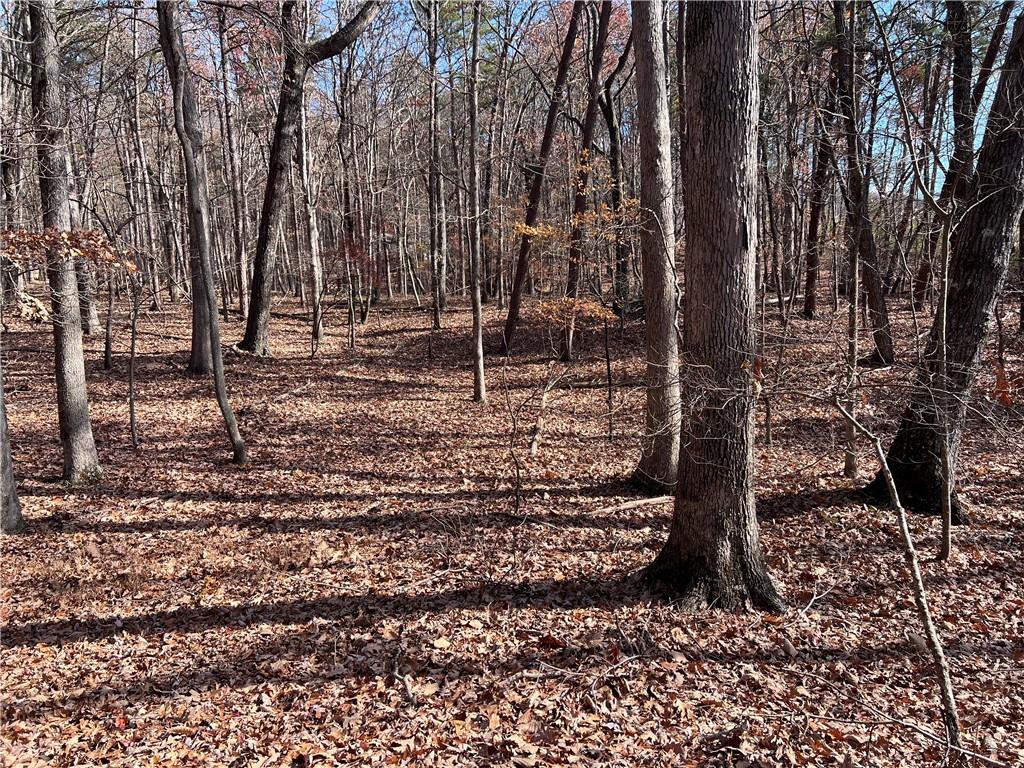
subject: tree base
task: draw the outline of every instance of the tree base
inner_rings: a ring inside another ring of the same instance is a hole
[[[894,478],[901,505],[907,510],[915,513],[933,516],[938,516],[942,514],[941,488],[918,482],[901,473],[894,472]],[[866,496],[879,505],[891,505],[892,501],[884,474],[880,473],[862,490]],[[970,526],[970,518],[963,506],[955,489],[951,494],[951,521],[954,526]]]
[[[667,483],[663,481],[655,479],[644,472],[638,467],[633,472],[626,481],[629,486],[649,496],[655,496],[672,495],[675,491],[675,483]]]
[[[77,487],[82,486],[87,486],[98,482],[102,479],[103,473],[99,464],[82,469],[76,469],[64,474],[62,481],[68,485]]]
[[[670,555],[664,549],[654,561],[641,572],[641,577],[650,584],[665,588],[672,596],[675,603],[685,610],[694,611],[713,609],[733,611],[761,610],[773,613],[779,613],[785,610],[786,606],[770,576],[762,569],[740,569],[728,576],[713,573],[706,561],[693,558],[684,559]]]

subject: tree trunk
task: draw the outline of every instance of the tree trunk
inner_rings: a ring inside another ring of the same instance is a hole
[[[579,297],[583,252],[584,222],[588,201],[588,188],[592,167],[595,161],[593,154],[594,136],[599,110],[599,99],[601,84],[601,72],[607,40],[612,7],[611,0],[601,0],[597,31],[594,37],[588,88],[588,99],[581,132],[580,155],[572,211],[566,294],[571,300]],[[561,355],[564,361],[572,360],[575,331],[575,311],[572,311],[565,327]]]
[[[757,126],[758,120],[757,5],[753,3],[693,3],[688,7],[686,83],[690,99],[687,111],[687,289],[684,305],[684,348],[691,394],[699,399],[688,421],[681,454],[674,515],[668,541],[646,573],[683,594],[684,603],[694,607],[782,609],[781,599],[764,563],[755,513],[754,492],[755,331],[756,295],[754,280],[757,245]]]
[[[190,247],[198,257],[204,291],[202,295],[193,295],[193,301],[206,307],[209,323],[209,341],[212,353],[212,369],[216,396],[233,450],[233,463],[241,465],[247,463],[247,453],[228,397],[220,342],[219,327],[211,259],[211,220],[206,167],[204,159],[204,140],[199,127],[199,113],[177,18],[179,8],[177,3],[165,2],[157,4],[160,42],[173,91],[175,128],[181,144],[185,171]]]
[[[553,145],[557,117],[564,98],[566,81],[579,26],[579,18],[585,4],[583,0],[574,0],[571,14],[557,69],[539,154],[535,162],[528,165],[529,179],[529,193],[525,216],[525,224],[520,244],[509,302],[507,318],[503,334],[503,348],[506,353],[511,351],[518,322],[522,296],[528,270],[533,237],[531,232],[538,220],[546,166]]]
[[[635,0],[633,4],[633,46],[636,63],[641,176],[640,205],[640,231],[645,312],[646,378],[646,416],[641,460],[632,478],[641,485],[660,492],[675,486],[679,452],[680,399],[679,388],[679,359],[676,320],[677,297],[673,200],[672,153],[667,93],[667,64],[661,31],[665,3]]]
[[[478,132],[478,85],[480,56],[479,47],[482,0],[474,0],[472,15],[472,42],[469,87],[469,185],[470,229],[469,234],[470,256],[470,273],[473,327],[474,402],[485,403],[487,399],[484,371],[483,324],[481,298],[481,241],[480,186],[478,160],[479,137]]]
[[[238,347],[261,356],[269,356],[269,324],[275,263],[285,194],[294,148],[295,136],[306,74],[311,66],[339,54],[353,42],[379,11],[380,5],[373,2],[364,2],[353,19],[330,36],[308,44],[303,41],[295,17],[296,0],[285,0],[281,7],[281,28],[284,39],[285,57],[273,138],[270,150],[268,174],[257,235],[251,292],[245,335]]]
[[[14,475],[9,433],[3,389],[3,371],[2,360],[0,360],[0,533],[15,533],[20,531],[24,526]]]
[[[807,258],[803,316],[809,319],[814,318],[817,312],[817,288],[820,264],[821,238],[821,221],[827,197],[832,161],[832,143],[830,135],[832,107],[830,103],[831,99],[826,99],[826,103],[815,118],[816,130],[812,175],[811,181],[807,238]]]
[[[942,446],[948,435],[949,464],[955,473],[970,389],[980,368],[980,355],[994,306],[1007,273],[1010,257],[1017,245],[1017,229],[1024,204],[1024,133],[1020,129],[1019,116],[1024,106],[1024,17],[1017,18],[978,157],[977,168],[963,201],[965,213],[952,238],[945,319],[938,315],[931,329],[923,366],[918,375],[915,389],[887,457],[900,496],[907,508],[927,513],[941,512],[943,479]],[[868,487],[868,492],[880,499],[889,498],[884,478],[880,473]],[[951,507],[954,522],[966,523],[968,519],[954,490]],[[945,329],[945,360],[940,359],[944,323]]]
[[[847,191],[850,221],[854,223],[855,241],[851,246],[858,248],[861,276],[867,293],[868,307],[876,350],[871,361],[886,365],[894,363],[895,355],[869,206],[868,187],[863,168],[864,154],[857,118],[855,86],[856,80],[856,58],[854,54],[854,32],[847,27],[847,0],[835,0],[834,5],[834,16],[836,28],[837,90],[847,147],[848,182]]]
[[[233,226],[233,242],[235,253],[235,266],[239,288],[239,310],[242,317],[246,317],[249,295],[247,255],[246,250],[248,223],[243,211],[243,200],[244,196],[241,160],[235,131],[231,89],[229,82],[229,61],[227,55],[226,12],[222,7],[218,12],[218,37],[221,65],[221,84],[224,101],[224,121],[227,144],[228,167],[231,195]]]
[[[67,249],[55,245],[47,255],[47,275],[51,291],[55,352],[55,366],[58,416],[64,463],[63,477],[66,482],[76,484],[89,481],[99,476],[101,472],[90,421],[83,352],[80,307],[74,261]],[[32,66],[32,101],[36,131],[39,179],[44,229],[66,232],[71,229],[70,183],[67,173],[66,115],[60,88],[60,59],[56,36],[57,20],[54,0],[33,0],[29,5],[32,34],[31,52]]]
[[[621,132],[618,116],[615,105],[615,95],[613,91],[615,80],[624,68],[632,47],[632,35],[630,35],[614,69],[605,80],[599,102],[609,137],[609,150],[610,196],[613,224],[615,260],[613,279],[615,301],[619,309],[620,317],[624,320],[628,311],[629,297],[629,246],[624,231],[624,222],[622,218],[624,187],[622,165]]]

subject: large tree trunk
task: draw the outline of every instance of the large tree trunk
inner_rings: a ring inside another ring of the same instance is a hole
[[[47,274],[51,292],[55,353],[55,370],[59,426],[64,460],[63,480],[73,484],[90,481],[100,475],[100,467],[90,422],[83,353],[80,307],[74,260],[68,250],[55,245],[47,255]],[[71,230],[70,182],[67,172],[66,116],[60,88],[59,55],[56,36],[57,20],[54,0],[33,0],[29,5],[32,34],[32,101],[36,131],[40,193],[44,229],[65,232]]]
[[[863,169],[865,155],[859,130],[856,105],[856,58],[854,54],[854,35],[847,25],[846,0],[835,0],[834,5],[834,16],[836,28],[837,90],[847,147],[848,182],[847,189],[849,219],[853,225],[854,241],[850,247],[858,249],[861,275],[867,294],[869,313],[876,350],[871,361],[887,365],[894,362],[895,355],[869,205],[867,181]]]
[[[588,83],[588,100],[581,132],[581,143],[571,222],[572,226],[568,256],[566,296],[572,299],[578,298],[580,288],[585,216],[588,204],[589,180],[594,159],[593,154],[594,136],[599,110],[599,99],[601,84],[601,72],[607,40],[611,10],[611,0],[601,0],[597,31],[593,41],[590,76]],[[564,330],[563,344],[561,353],[562,359],[568,361],[572,359],[575,330],[575,318],[573,312]]]
[[[211,239],[212,229],[203,138],[199,127],[200,119],[182,39],[177,20],[178,4],[173,2],[162,2],[157,5],[161,46],[173,91],[175,128],[181,144],[185,170],[190,246],[198,258],[204,290],[202,295],[193,295],[193,303],[206,305],[209,321],[209,342],[212,353],[212,371],[217,399],[233,450],[233,462],[244,465],[247,461],[246,449],[228,398],[221,349],[211,254]]]
[[[640,201],[641,209],[640,232],[645,318],[646,370],[646,418],[641,460],[634,474],[634,481],[653,490],[671,489],[675,484],[679,447],[680,398],[679,391],[679,359],[676,320],[677,297],[673,200],[672,153],[667,93],[667,65],[662,33],[664,2],[633,2],[633,48],[636,62],[641,179]]]
[[[692,3],[688,9],[686,44],[687,128],[686,255],[687,287],[684,304],[684,348],[689,393],[695,401],[681,449],[675,510],[668,540],[647,575],[681,592],[685,603],[695,607],[781,609],[781,600],[765,565],[759,539],[754,500],[755,323],[756,307],[757,198],[758,46],[756,3]]]
[[[945,318],[939,312],[932,327],[922,369],[918,375],[915,389],[887,457],[901,500],[907,508],[926,513],[939,513],[942,505],[944,441],[948,447],[949,465],[955,471],[970,389],[976,377],[986,331],[1016,245],[1016,232],[1024,203],[1024,132],[1020,127],[1020,115],[1024,107],[1024,17],[1017,18],[973,178],[964,197],[964,216],[952,236]],[[879,499],[889,498],[884,478],[880,473],[867,489]],[[954,522],[967,522],[955,490],[952,499]]]
[[[21,530],[24,526],[14,475],[9,433],[3,389],[3,372],[2,359],[0,359],[0,533],[15,533]]]
[[[529,166],[529,193],[525,216],[525,224],[520,244],[503,336],[503,347],[505,352],[511,351],[518,322],[523,291],[529,266],[532,243],[532,231],[538,220],[546,166],[553,145],[557,117],[565,95],[565,85],[579,26],[579,20],[584,4],[583,0],[574,0],[571,14],[557,69],[539,154],[535,162]]]

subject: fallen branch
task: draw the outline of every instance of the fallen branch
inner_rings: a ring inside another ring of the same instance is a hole
[[[674,496],[668,495],[650,498],[646,498],[634,500],[618,505],[600,508],[594,511],[592,514],[605,514],[629,510],[645,506],[670,502],[674,500]]]
[[[915,602],[939,679],[941,709],[949,748],[963,752],[957,708],[950,674],[944,651],[932,618],[918,558],[909,528],[906,513],[899,499],[897,488],[880,439],[856,419],[840,402],[837,396],[833,402],[849,425],[872,443],[881,466],[881,471],[886,482],[892,504],[895,509],[904,546],[904,554],[911,573]]]

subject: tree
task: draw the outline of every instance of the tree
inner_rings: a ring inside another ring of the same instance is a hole
[[[689,99],[687,111],[687,182],[685,220],[687,244],[683,345],[689,396],[693,400],[681,451],[674,514],[668,540],[646,575],[679,591],[690,605],[731,609],[753,606],[776,611],[783,604],[765,565],[759,539],[754,500],[755,320],[756,308],[754,276],[757,246],[758,21],[756,3],[693,3],[687,10],[685,86]],[[634,32],[638,55],[643,35],[638,27]]]
[[[227,393],[220,339],[216,300],[211,262],[211,239],[212,229],[203,138],[199,126],[198,105],[194,94],[186,56],[177,19],[179,7],[175,2],[162,2],[157,5],[160,41],[173,91],[175,128],[181,144],[185,172],[190,245],[198,259],[205,295],[192,297],[195,302],[205,302],[209,317],[209,340],[212,356],[212,370],[217,399],[233,449],[233,462],[240,465],[247,463],[247,455]]]
[[[353,43],[378,13],[381,3],[373,1],[364,2],[352,19],[329,36],[309,42],[303,41],[303,33],[295,16],[296,0],[285,0],[281,7],[280,24],[285,54],[275,127],[269,155],[269,166],[254,255],[254,267],[245,335],[238,347],[262,356],[269,355],[269,324],[275,260],[282,214],[282,202],[284,198],[294,149],[296,131],[306,75],[316,65],[341,53]]]
[[[484,403],[487,399],[484,372],[483,328],[481,298],[481,227],[479,165],[478,157],[479,149],[478,120],[479,115],[478,96],[478,84],[480,64],[480,28],[482,0],[473,0],[471,58],[469,80],[469,102],[468,106],[470,139],[469,150],[470,261],[471,296],[473,319],[472,341],[474,368],[474,401]]]
[[[593,163],[594,135],[598,117],[602,67],[607,44],[612,6],[611,0],[601,0],[596,34],[593,38],[586,110],[582,126],[579,158],[571,221],[570,245],[568,255],[566,296],[574,300],[579,296],[583,250],[584,224],[588,203],[588,187]],[[575,330],[575,316],[571,315],[565,329],[562,352],[562,359],[568,361],[572,359]]]
[[[664,3],[637,1],[633,5],[633,47],[636,62],[641,183],[640,198],[641,215],[640,230],[645,319],[646,377],[646,417],[641,459],[633,477],[638,484],[656,490],[670,489],[675,485],[679,448],[680,402],[678,373],[679,363],[676,321],[676,286],[671,134],[667,95],[667,65],[662,33]]]
[[[535,228],[539,217],[545,171],[554,141],[556,122],[565,94],[565,85],[579,26],[579,20],[584,4],[584,0],[574,0],[569,22],[560,56],[538,157],[528,168],[529,193],[519,251],[514,274],[502,344],[505,352],[511,352],[518,323],[523,291],[528,270]]]
[[[1020,127],[1020,114],[1024,107],[1024,16],[1017,17],[975,168],[964,201],[965,212],[952,237],[945,312],[938,313],[931,329],[923,365],[918,373],[915,389],[886,458],[901,499],[907,508],[932,514],[942,510],[944,481],[943,454],[954,474],[966,416],[968,393],[978,373],[980,354],[993,310],[1007,273],[1010,258],[1017,245],[1017,229],[1024,204],[1024,132]],[[889,498],[885,478],[880,473],[868,487],[869,493],[882,500]],[[953,522],[967,523],[967,517],[950,480]]]
[[[9,433],[3,389],[3,370],[2,359],[0,359],[0,533],[15,533],[20,531],[24,526],[14,475]]]
[[[74,256],[70,248],[56,240],[47,253],[47,277],[50,286],[54,335],[55,371],[59,427],[63,453],[63,478],[68,483],[77,484],[93,480],[102,474],[91,427],[84,363],[80,308]],[[36,131],[39,185],[44,229],[66,234],[71,228],[70,181],[68,175],[67,140],[65,135],[66,117],[60,82],[60,58],[56,34],[57,24],[55,0],[33,0],[28,4],[31,28],[31,74],[33,115]]]
[[[866,290],[876,352],[872,358],[873,362],[889,365],[894,361],[895,355],[872,221],[868,203],[868,181],[864,172],[865,151],[858,126],[857,101],[855,90],[857,79],[854,33],[847,24],[847,0],[835,0],[833,5],[836,30],[837,92],[847,149],[846,153],[848,177],[846,188],[846,200],[851,231],[850,249],[857,249],[861,275]]]

